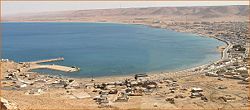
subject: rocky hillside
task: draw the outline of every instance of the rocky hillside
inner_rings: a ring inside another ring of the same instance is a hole
[[[102,17],[111,17],[128,16],[132,17],[145,16],[161,16],[165,17],[170,16],[187,16],[185,15],[192,16],[196,16],[200,18],[210,18],[223,17],[238,16],[242,16],[247,17],[249,14],[249,6],[247,5],[240,5],[236,6],[212,6],[182,7],[160,7],[140,8],[130,8],[110,9],[105,9],[85,10],[80,10],[66,11],[50,12],[38,13],[26,15],[22,15],[6,18],[4,20],[16,20],[20,19],[24,20],[31,19],[35,19],[37,20],[47,18],[47,19],[60,18],[65,19],[65,18],[69,19],[74,18],[81,18]]]

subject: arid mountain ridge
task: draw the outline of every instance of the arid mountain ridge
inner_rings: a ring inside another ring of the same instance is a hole
[[[104,9],[84,10],[77,10],[65,11],[47,12],[31,14],[13,16],[4,18],[4,20],[8,21],[17,20],[29,20],[33,19],[37,20],[42,19],[48,19],[53,20],[53,18],[70,19],[81,18],[102,17],[120,17],[118,16],[127,17],[138,17],[159,16],[165,17],[172,16],[192,16],[202,18],[207,18],[228,17],[233,16],[244,17],[248,17],[249,15],[249,5],[237,5],[233,6],[206,6],[186,7],[159,7],[139,8],[126,8],[108,9]]]

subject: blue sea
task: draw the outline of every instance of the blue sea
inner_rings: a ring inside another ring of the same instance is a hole
[[[59,75],[59,74],[71,77],[89,77],[93,76],[95,77],[115,75],[124,75],[149,72],[162,71],[175,71],[188,68],[207,63],[220,59],[221,55],[216,49],[217,46],[226,45],[222,42],[214,39],[187,33],[181,33],[169,30],[156,28],[140,25],[139,25],[104,23],[2,23],[2,57],[13,60],[18,62],[31,61],[61,57],[64,57],[65,61],[54,62],[52,63],[68,66],[76,66],[81,68],[80,72],[66,73],[58,71],[53,71],[44,69],[42,70],[33,70],[44,73]]]

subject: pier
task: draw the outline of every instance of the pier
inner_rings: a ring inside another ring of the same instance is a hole
[[[49,59],[41,60],[29,62],[22,62],[25,63],[29,63],[36,64],[49,62],[62,61],[65,59],[62,57],[58,57],[60,58]]]
[[[34,69],[48,69],[60,71],[67,72],[75,72],[80,70],[80,68],[73,66],[72,67],[59,65],[51,64],[41,64],[39,63],[54,62],[58,61],[62,61],[65,59],[62,57],[58,57],[60,58],[48,59],[35,61],[27,62],[22,62],[20,63],[27,64],[30,66],[24,70],[28,71]]]
[[[34,65],[29,68],[30,69],[48,69],[61,71],[66,72],[75,72],[80,70],[80,69],[76,67],[72,67],[57,65]]]

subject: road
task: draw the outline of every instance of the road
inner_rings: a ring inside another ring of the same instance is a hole
[[[223,51],[222,60],[228,59],[228,51],[231,47],[232,48],[233,45],[229,42],[227,42],[228,45],[227,46]]]

